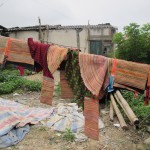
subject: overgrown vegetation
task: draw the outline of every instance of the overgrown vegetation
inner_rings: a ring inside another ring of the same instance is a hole
[[[67,129],[66,127],[66,130],[63,136],[63,138],[64,140],[73,142],[75,140],[75,136],[72,132],[71,129]]]
[[[143,119],[147,118],[144,122],[144,124],[150,125],[150,105],[146,106],[144,106],[144,98],[142,94],[139,94],[138,98],[136,98],[135,99],[134,94],[135,93],[131,92],[125,90],[123,90],[121,91],[123,96],[126,100],[134,112],[138,118],[139,118],[140,122],[144,120]]]
[[[79,105],[83,106],[84,95],[85,96],[92,96],[92,95],[87,89],[84,84],[83,79],[82,81],[80,70],[78,57],[79,51],[77,50],[75,51],[69,50],[67,54],[67,60],[65,69],[66,75],[67,80],[75,96],[75,100]]]
[[[124,27],[124,28],[123,32],[116,33],[113,38],[113,41],[116,45],[117,43],[117,49],[115,55],[116,58],[118,58],[130,61],[145,63],[150,64],[150,23],[144,24],[144,25],[140,27],[141,26],[135,23],[131,23],[130,25]]]
[[[41,82],[37,81],[30,81],[20,76],[19,75],[19,71],[17,70],[5,70],[0,72],[0,94],[8,94],[20,89],[30,91],[40,91],[41,89]]]
[[[60,82],[56,85],[55,92],[57,96],[60,96],[61,94],[61,89]]]

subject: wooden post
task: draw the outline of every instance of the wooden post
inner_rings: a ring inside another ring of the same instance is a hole
[[[42,33],[41,26],[41,22],[40,17],[38,17],[39,23],[39,40],[42,44],[43,41],[42,40]]]
[[[110,121],[113,121],[114,117],[114,112],[111,100],[110,102],[110,110],[109,114],[110,118]]]
[[[48,45],[49,35],[49,26],[47,24],[46,26],[47,38],[46,40]]]
[[[130,114],[130,118],[132,122],[132,123],[136,125],[139,124],[139,120],[138,119],[132,110],[129,105],[123,97],[119,91],[116,91],[116,95],[117,95],[124,108],[126,111],[126,113],[127,111],[129,116]]]
[[[87,30],[88,28],[87,35],[88,47],[88,53],[90,53],[90,24],[88,19],[88,25]]]
[[[128,128],[126,123],[119,109],[118,108],[114,98],[112,94],[110,96],[112,104],[117,116],[121,126],[123,129],[127,129]]]

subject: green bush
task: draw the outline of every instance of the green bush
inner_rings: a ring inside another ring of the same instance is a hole
[[[29,91],[40,91],[41,89],[41,85],[42,87],[41,82],[37,81],[32,81],[26,80],[24,84],[24,87]]]
[[[30,81],[26,79],[22,78],[24,77],[19,76],[18,72],[13,70],[5,70],[0,73],[0,94],[8,94],[14,92],[14,91],[19,89],[31,91],[40,91],[41,89],[41,82],[37,81]]]
[[[27,76],[32,74],[32,71],[25,69],[25,75]]]

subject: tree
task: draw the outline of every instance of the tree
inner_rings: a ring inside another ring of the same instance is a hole
[[[129,25],[124,27],[124,29],[122,33],[120,32],[115,34],[113,38],[113,41],[116,45],[117,43],[116,57],[122,59],[137,62],[146,63],[150,64],[150,23],[144,24],[141,28],[139,24],[134,23],[132,23]]]

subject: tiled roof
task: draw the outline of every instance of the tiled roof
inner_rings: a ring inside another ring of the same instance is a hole
[[[88,27],[92,29],[101,28],[112,28],[117,29],[117,28],[111,25],[109,24],[111,23],[107,23],[105,24],[91,25],[78,25],[68,26],[54,25],[43,25],[42,24],[41,29],[44,30],[48,27],[49,30],[58,30],[73,29],[79,29],[88,28]],[[15,27],[7,29],[11,32],[12,31],[28,31],[35,30],[39,30],[39,26],[30,26],[26,27]]]
[[[0,30],[4,30],[7,31],[7,27],[6,29],[5,27],[0,25]]]

